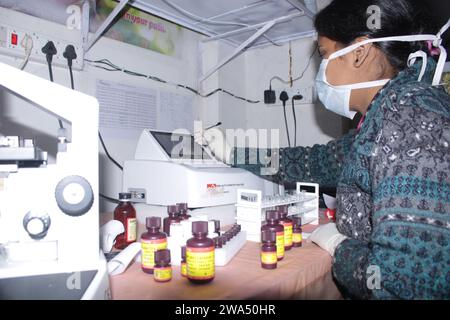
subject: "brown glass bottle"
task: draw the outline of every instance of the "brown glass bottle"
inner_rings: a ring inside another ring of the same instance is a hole
[[[280,217],[279,222],[284,228],[284,246],[286,251],[291,250],[291,249],[293,245],[292,239],[293,231],[293,221],[289,218],[288,217],[288,207],[285,205],[281,206],[278,206],[277,209]]]
[[[160,232],[161,222],[161,217],[147,217],[146,222],[147,232],[141,235],[141,269],[145,272],[153,275],[155,262],[154,261],[154,253],[159,250],[167,249],[167,238],[166,233]]]
[[[154,277],[155,281],[160,282],[167,282],[171,280],[172,278],[172,268],[170,262],[171,261],[170,250],[166,249],[162,249],[155,252],[155,256]]]
[[[188,220],[191,216],[187,214],[188,210],[188,206],[187,203],[178,203],[175,205],[177,205],[179,213],[179,219],[182,220]]]
[[[213,240],[207,237],[208,233],[208,221],[197,221],[192,223],[192,230],[193,238],[189,239],[186,244],[187,275],[187,277],[191,282],[201,284],[207,283],[213,280],[215,276],[215,245]]]
[[[180,222],[180,218],[178,217],[178,213],[177,206],[175,205],[169,205],[167,209],[168,217],[164,218],[163,223],[163,232],[167,234],[167,236],[170,236],[170,225],[173,223],[178,223]]]
[[[186,254],[186,246],[182,246],[181,249],[181,262],[180,266],[181,270],[181,274],[183,277],[187,277],[187,271]]]
[[[274,210],[270,210],[266,211],[266,224],[261,227],[261,232],[267,230],[271,230],[276,232],[276,237],[277,255],[278,261],[282,260],[284,257],[285,252],[284,247],[284,227],[280,224],[279,223],[278,211]]]
[[[277,268],[277,257],[276,236],[276,232],[272,230],[265,230],[261,232],[261,239],[262,243],[261,250],[261,264],[262,268],[267,269],[273,269]]]
[[[302,222],[301,217],[294,217],[293,220],[293,247],[302,247]]]
[[[137,229],[136,212],[131,202],[131,193],[119,193],[119,203],[114,211],[114,220],[118,220],[123,224],[124,228],[124,233],[118,235],[115,242],[114,247],[119,250],[126,248],[130,244],[136,241],[137,233]]]

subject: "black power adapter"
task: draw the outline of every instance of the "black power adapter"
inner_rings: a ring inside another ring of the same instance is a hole
[[[272,90],[271,85],[269,89],[269,90],[264,91],[264,103],[267,104],[275,104],[276,100],[276,95],[274,90]]]

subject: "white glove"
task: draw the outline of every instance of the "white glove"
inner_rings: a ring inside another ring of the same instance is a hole
[[[339,232],[336,227],[336,223],[328,223],[328,224],[321,226],[313,232],[309,238],[311,241],[315,243],[328,252],[333,258],[335,250],[340,243],[347,239],[347,237]]]
[[[206,149],[207,149],[214,155],[216,159],[228,164],[231,162],[231,156],[232,150],[231,146],[227,143],[226,139],[223,134],[220,130],[216,128],[211,129],[198,131],[194,133],[194,138],[195,142],[201,145]]]

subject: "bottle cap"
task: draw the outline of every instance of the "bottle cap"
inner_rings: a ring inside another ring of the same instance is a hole
[[[155,263],[162,263],[160,262],[170,263],[171,260],[170,251],[169,249],[164,249],[160,250],[157,250],[155,253],[154,260],[155,258]]]
[[[181,249],[181,256],[183,260],[186,259],[186,246],[182,246]]]
[[[159,217],[147,217],[146,220],[146,225],[147,229],[153,228],[157,228],[157,229],[161,228],[161,218]]]
[[[184,211],[184,212],[188,210],[188,208],[187,203],[179,203],[175,204],[178,206],[179,211]]]
[[[294,217],[292,218],[293,222],[293,225],[296,226],[300,226],[302,225],[302,221],[301,217]]]
[[[122,193],[119,193],[119,200],[121,201],[125,201],[129,200],[127,201],[131,200],[131,193],[124,192],[120,192]]]
[[[276,232],[272,230],[263,230],[261,233],[261,241],[264,242],[276,242]]]
[[[167,207],[167,211],[169,215],[174,215],[178,213],[179,212],[178,209],[177,205],[170,205]]]
[[[192,234],[208,234],[208,222],[206,221],[196,221],[192,222]]]
[[[270,210],[266,211],[266,221],[270,222],[274,223],[272,222],[278,221],[279,217],[278,211],[274,210]]]
[[[283,206],[277,206],[276,208],[279,213],[280,217],[284,218],[285,217],[288,215],[288,207],[285,205],[281,205]]]

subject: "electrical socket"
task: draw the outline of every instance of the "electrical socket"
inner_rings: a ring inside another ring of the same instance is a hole
[[[275,95],[277,99],[275,104],[267,105],[270,106],[282,106],[282,102],[279,99],[280,94],[282,91],[286,91],[289,97],[289,102],[288,100],[287,105],[290,105],[292,97],[296,95],[302,95],[304,99],[300,100],[295,100],[295,105],[308,104],[313,104],[316,100],[316,94],[314,88],[314,86],[305,86],[307,87],[277,88],[272,89],[275,91]]]
[[[55,37],[20,28],[16,28],[5,24],[0,24],[0,54],[8,55],[13,57],[24,58],[26,54],[25,49],[21,46],[21,42],[26,35],[30,36],[33,42],[33,48],[30,56],[30,60],[47,64],[45,55],[41,50],[49,40],[53,41],[58,53],[53,58],[52,63],[54,66],[67,67],[67,59],[63,57],[63,54],[67,45],[72,44],[75,48],[77,59],[73,61],[73,70],[82,70],[83,66],[83,48],[77,44],[62,40]],[[13,34],[17,39],[17,44],[12,43]]]

